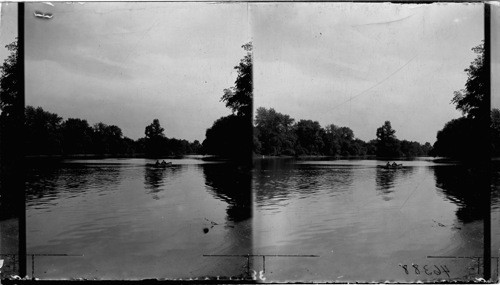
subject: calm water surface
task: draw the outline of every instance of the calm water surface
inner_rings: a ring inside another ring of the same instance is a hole
[[[320,257],[267,257],[265,267],[265,281],[287,280],[394,281],[457,279],[481,277],[477,273],[477,260],[461,259],[433,259],[426,256],[483,256],[483,224],[476,187],[467,169],[459,165],[434,163],[430,160],[402,161],[404,168],[392,170],[379,167],[386,162],[373,160],[298,161],[287,159],[264,159],[256,161],[253,178],[254,198],[254,254],[279,254],[316,255]],[[494,226],[493,232],[494,240],[493,248],[498,249],[498,227]],[[492,224],[498,224],[498,200],[496,200]],[[450,277],[434,266],[446,265]],[[256,260],[254,267],[263,269],[262,260]],[[494,272],[496,276],[496,265],[493,261]],[[403,269],[406,264],[409,274]]]
[[[143,159],[104,159],[100,160],[68,160],[48,166],[44,163],[34,167],[27,174],[27,223],[28,253],[49,253],[82,254],[84,257],[40,257],[36,259],[35,276],[39,278],[96,278],[103,279],[182,278],[212,276],[240,276],[245,270],[245,261],[232,258],[203,257],[202,254],[248,254],[251,250],[251,238],[250,175],[233,166],[223,163],[207,163],[198,159],[173,160],[174,167],[159,170],[145,165],[151,161]]]
[[[319,257],[267,257],[263,275],[266,281],[315,280],[357,281],[470,279],[480,276],[477,259],[433,259],[426,256],[483,256],[483,224],[477,189],[469,170],[461,165],[435,163],[430,160],[403,161],[404,169],[389,170],[378,166],[386,162],[371,160],[337,160],[333,161],[276,159],[256,160],[252,173],[245,172],[232,165],[187,158],[173,161],[173,168],[157,169],[146,166],[150,161],[143,159],[68,160],[59,163],[34,165],[27,173],[27,199],[28,253],[45,253],[83,254],[81,257],[40,257],[36,259],[35,276],[39,278],[90,278],[109,279],[176,278],[215,276],[242,276],[246,271],[246,259],[230,257],[203,257],[204,254],[249,254],[316,255]],[[494,185],[492,215],[493,256],[498,256],[500,229],[500,163],[494,163],[493,181]],[[253,258],[250,267],[257,272],[264,269],[262,258]],[[450,276],[434,267],[446,266]],[[493,261],[493,275],[497,276],[496,267]]]

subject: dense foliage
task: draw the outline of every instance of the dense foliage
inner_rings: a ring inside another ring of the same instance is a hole
[[[493,109],[491,113],[491,135],[492,155],[495,156],[500,156],[500,110],[498,109]]]
[[[433,155],[439,156],[469,160],[474,160],[483,158],[490,155],[489,150],[491,149],[494,155],[498,155],[499,132],[498,123],[494,121],[499,117],[498,110],[492,110],[490,113],[486,81],[488,75],[486,70],[484,44],[471,48],[477,55],[469,67],[464,70],[468,76],[464,89],[455,92],[453,97],[451,103],[455,104],[456,109],[461,111],[463,115],[461,118],[454,119],[446,123],[442,130],[438,131],[437,136],[437,140],[434,145]],[[491,145],[487,144],[491,136]]]
[[[16,154],[13,150],[17,150],[22,140],[19,124],[22,124],[22,101],[20,101],[19,92],[19,81],[18,48],[17,40],[5,46],[10,52],[9,56],[8,56],[0,67],[0,134],[1,138],[0,143],[0,150],[1,160],[4,165],[17,160]]]
[[[489,107],[486,88],[485,79],[487,75],[485,67],[485,60],[484,45],[481,44],[471,49],[473,52],[477,54],[477,56],[470,65],[469,67],[464,70],[467,74],[468,78],[465,84],[465,88],[459,91],[455,91],[452,101],[455,105],[457,110],[461,110],[464,116],[470,119],[476,119],[489,112],[488,106]]]
[[[239,65],[234,67],[237,71],[237,78],[233,87],[225,89],[221,101],[225,103],[227,107],[231,109],[233,114],[220,118],[214,122],[212,127],[208,128],[206,132],[206,137],[203,143],[203,149],[206,154],[211,154],[238,160],[244,160],[248,162],[251,157],[252,143],[252,107],[253,93],[252,70],[252,43],[247,43],[241,47],[246,51],[246,55],[240,61]]]
[[[197,140],[192,143],[185,140],[164,137],[163,129],[156,118],[151,125],[145,128],[146,137],[135,141],[123,135],[122,131],[118,126],[105,124],[100,122],[92,126],[85,120],[74,118],[64,119],[56,114],[48,112],[39,107],[26,106],[25,113],[26,155],[86,155],[90,154],[97,155],[145,155],[151,157],[161,157],[197,153],[201,152],[201,145]]]
[[[286,155],[315,155],[338,156],[355,156],[376,155],[380,157],[411,157],[428,155],[431,148],[430,142],[423,145],[417,142],[401,141],[397,139],[389,121],[385,122],[383,126],[377,129],[377,139],[365,142],[355,137],[353,131],[347,127],[341,127],[331,124],[323,128],[317,121],[307,120],[296,121],[288,115],[279,113],[272,108],[268,109],[261,107],[256,110],[254,133],[254,152],[258,154],[275,156]]]
[[[18,45],[17,40],[5,47],[11,52],[0,67],[0,220],[18,217],[24,214],[24,205],[25,201],[24,192],[18,190],[23,188],[24,181],[22,168],[23,166],[23,150],[22,148],[24,135],[23,130],[23,117],[24,99],[20,91],[21,83],[22,67],[18,62]]]
[[[234,87],[231,87],[224,90],[224,94],[221,99],[221,101],[225,102],[227,107],[231,109],[237,116],[242,116],[251,117],[252,111],[253,90],[252,55],[252,43],[250,42],[241,47],[247,52],[238,65],[233,68],[237,70],[237,78]]]
[[[18,48],[17,41],[12,43],[5,46],[11,52],[0,68],[0,115],[4,118],[6,118],[13,115],[14,111],[13,109],[15,105],[17,98],[19,88],[18,83],[18,78],[17,73],[18,67],[17,63],[18,57]]]

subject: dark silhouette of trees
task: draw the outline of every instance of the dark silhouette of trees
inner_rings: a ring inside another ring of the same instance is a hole
[[[62,126],[62,130],[63,153],[68,154],[87,154],[93,152],[92,143],[93,129],[91,128],[86,120],[75,118],[70,118],[63,122]]]
[[[154,119],[152,123],[145,128],[145,138],[141,138],[135,143],[137,151],[143,150],[148,157],[159,158],[167,156],[181,156],[185,154],[190,154],[201,153],[202,147],[198,140],[191,143],[186,140],[182,140],[174,138],[167,138],[164,133],[164,128],[162,128],[158,119]]]
[[[437,140],[434,145],[433,155],[468,160],[475,160],[489,156],[489,147],[486,143],[489,139],[489,135],[492,131],[493,126],[489,119],[496,115],[489,112],[489,98],[487,98],[486,81],[488,75],[486,71],[484,49],[484,45],[482,44],[471,49],[478,55],[465,71],[468,77],[464,89],[455,92],[451,101],[457,109],[462,112],[463,117],[447,122],[442,130],[438,131],[437,136]]]
[[[104,154],[110,154],[114,155],[126,153],[124,151],[122,130],[118,127],[114,125],[107,125],[101,122],[94,125],[93,128],[93,133],[94,153],[103,155]]]
[[[390,121],[385,121],[384,125],[377,129],[376,133],[377,139],[377,156],[382,157],[397,157],[401,155],[400,150],[400,143],[396,137],[395,134],[396,131],[392,128]]]
[[[294,123],[294,119],[287,115],[277,112],[272,108],[268,109],[261,107],[256,110],[254,134],[253,138],[254,144],[254,150],[256,154],[276,156],[285,155],[314,155],[337,156],[354,156],[377,155],[385,157],[407,156],[405,157],[426,156],[433,147],[427,142],[424,146],[417,142],[399,141],[395,136],[395,130],[390,126],[390,122],[386,122],[377,132],[378,138],[368,142],[355,138],[354,132],[349,127],[339,127],[333,124],[328,125],[323,129],[318,122],[310,120],[304,120]]]
[[[61,128],[63,119],[56,114],[45,111],[40,107],[36,108],[29,106],[27,106],[25,110],[25,128],[26,154],[41,154],[45,155],[54,154],[62,154],[62,137]]]
[[[213,126],[206,131],[206,137],[203,143],[203,149],[204,153],[217,155],[241,161],[248,164],[251,163],[251,159],[253,144],[252,105],[253,96],[252,69],[252,43],[247,43],[241,47],[247,52],[245,56],[235,68],[238,73],[234,86],[224,90],[224,94],[221,98],[221,102],[225,102],[226,106],[232,110],[233,114],[220,118],[214,122]]]
[[[14,116],[15,112],[14,113],[15,104],[17,99],[19,87],[18,84],[18,78],[17,71],[19,67],[17,63],[18,59],[18,50],[17,40],[5,46],[10,52],[10,54],[4,62],[0,68],[0,109],[2,118],[5,119]]]
[[[194,140],[193,143],[190,144],[190,151],[189,153],[197,154],[202,152],[202,146],[198,140]]]
[[[203,143],[203,148],[206,153],[231,158],[237,158],[241,156],[243,152],[248,153],[248,149],[250,146],[252,137],[248,135],[248,130],[246,129],[247,121],[245,117],[233,115],[228,115],[230,116],[222,117],[215,121],[212,127],[206,130],[206,138]]]
[[[500,110],[493,108],[491,112],[491,138],[492,152],[492,156],[499,156],[500,154]]]
[[[470,152],[474,145],[474,141],[469,137],[475,133],[473,121],[465,117],[451,120],[445,124],[444,128],[437,133],[437,140],[434,145],[434,154],[439,156],[459,158]]]
[[[320,126],[319,122],[310,120],[300,120],[295,126],[297,139],[296,144],[296,154],[301,155],[319,155],[324,146],[323,140],[322,139],[324,130]]]
[[[3,63],[0,67],[0,220],[12,217],[18,217],[24,215],[24,198],[23,145],[25,133],[23,129],[24,107],[24,99],[21,92],[22,65],[19,64],[18,42],[17,37],[14,42],[5,46],[10,53]]]
[[[237,66],[233,68],[237,70],[238,75],[234,86],[224,90],[224,94],[221,99],[221,101],[225,102],[227,107],[231,109],[237,116],[246,116],[251,118],[252,112],[253,89],[252,58],[252,43],[250,42],[242,46],[242,47],[247,53]]]
[[[21,134],[23,133],[19,133],[20,125],[22,125],[23,119],[23,106],[20,106],[19,90],[21,86],[19,84],[19,72],[20,66],[18,63],[18,44],[17,37],[15,41],[5,46],[10,53],[3,63],[0,67],[0,133],[1,137],[0,144],[0,154],[1,162],[3,166],[9,165],[17,160],[16,153],[12,150],[20,149]]]
[[[75,118],[70,118],[64,121],[61,117],[56,114],[48,112],[39,107],[26,106],[25,111],[25,151],[27,155],[91,155],[134,156],[145,154],[149,156],[176,156],[200,153],[202,147],[199,141],[190,142],[173,138],[169,139],[164,136],[163,129],[156,118],[151,125],[146,127],[146,136],[135,141],[123,135],[122,131],[118,126],[105,124],[101,122],[95,124],[91,127],[86,120]]]
[[[464,116],[470,119],[476,119],[489,113],[489,107],[488,102],[489,98],[486,98],[486,90],[485,77],[487,76],[484,61],[485,61],[484,46],[485,45],[481,44],[471,49],[473,52],[477,54],[477,56],[467,69],[463,70],[467,73],[468,78],[465,85],[465,89],[459,91],[455,91],[452,101],[456,106],[456,109],[462,111]]]
[[[329,124],[325,129],[323,133],[323,144],[324,142],[323,153],[332,156],[350,156],[367,155],[367,144],[361,140],[354,137],[354,133],[350,128],[346,127],[339,127],[333,124]]]
[[[295,153],[294,147],[296,140],[296,136],[294,130],[294,119],[290,118],[290,116],[279,113],[272,108],[268,110],[261,107],[256,110],[255,129],[256,127],[256,140],[258,143],[260,152],[270,155],[277,155],[281,154],[288,155],[294,155]]]
[[[146,139],[150,139],[162,137],[165,137],[164,132],[163,134],[164,128],[161,127],[161,126],[158,119],[154,119],[152,124],[148,125],[145,129],[145,131]]]
[[[158,119],[154,119],[152,124],[148,125],[145,129],[145,147],[146,155],[152,157],[159,157],[163,156],[167,154],[167,147],[166,149],[167,139],[163,133],[164,129],[161,126]]]

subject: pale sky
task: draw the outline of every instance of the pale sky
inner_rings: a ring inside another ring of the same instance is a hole
[[[376,138],[376,130],[388,119],[396,131],[397,138],[434,143],[437,131],[448,121],[461,115],[450,103],[454,91],[463,88],[467,77],[464,70],[476,56],[470,49],[483,41],[483,5],[446,4],[416,5],[341,3],[271,3],[251,6],[252,33],[255,49],[254,87],[255,107],[271,107],[296,119],[309,119],[319,121],[322,126],[332,123],[339,126],[349,126],[357,137],[367,141]],[[357,95],[352,101],[342,104]]]
[[[454,91],[463,88],[467,77],[464,70],[475,57],[471,49],[483,40],[483,4],[444,4],[414,5],[343,3],[137,3],[128,3],[56,3],[52,6],[40,3],[26,4],[26,105],[40,106],[65,118],[76,117],[89,120],[90,125],[99,122],[118,125],[126,136],[136,139],[144,136],[144,128],[155,118],[159,119],[168,137],[203,141],[206,129],[217,119],[231,113],[220,100],[224,88],[232,87],[237,74],[233,68],[245,53],[240,46],[250,40],[254,41],[254,107],[271,107],[296,119],[318,120],[323,127],[330,123],[350,127],[358,138],[365,140],[375,139],[376,129],[389,119],[399,138],[433,143],[437,132],[448,121],[461,115],[450,102]],[[16,4],[3,4],[0,37],[1,46],[13,41],[16,33]],[[494,48],[499,46],[499,7],[492,7],[492,41]],[[493,75],[492,107],[500,107],[499,83]],[[495,75],[500,71],[499,57],[492,47],[492,70]],[[49,20],[42,20],[33,16],[35,10],[55,15]],[[0,57],[5,59],[6,51],[2,48]]]
[[[92,3],[78,4],[54,3],[54,7],[40,3],[26,5],[26,105],[40,106],[65,118],[74,117],[86,119],[92,124],[100,121],[119,126],[125,135],[135,139],[144,136],[144,130],[155,118],[159,119],[167,137],[203,141],[206,129],[217,119],[231,113],[220,100],[224,89],[233,86],[237,74],[233,68],[245,54],[241,46],[250,40],[246,4],[176,3],[137,3]],[[33,17],[35,11],[54,14],[50,20]]]

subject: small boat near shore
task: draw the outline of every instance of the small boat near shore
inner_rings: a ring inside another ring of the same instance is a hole
[[[398,169],[403,168],[403,164],[392,165],[392,164],[390,165],[380,165],[380,167],[382,167],[386,169]]]
[[[171,167],[173,165],[172,162],[168,162],[166,163],[162,163],[156,164],[150,163],[146,164],[146,166],[154,168],[164,168]]]

